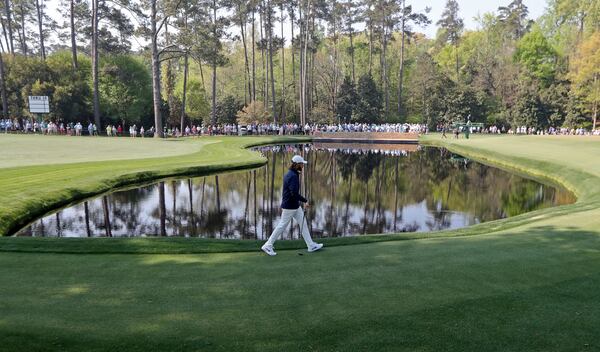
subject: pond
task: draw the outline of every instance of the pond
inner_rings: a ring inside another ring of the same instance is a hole
[[[176,236],[233,239],[267,239],[279,219],[282,179],[294,154],[302,154],[308,162],[301,180],[302,192],[312,203],[306,214],[309,228],[314,238],[397,232],[420,232],[459,228],[487,221],[504,218],[542,208],[575,202],[572,193],[466,159],[440,148],[413,146],[356,146],[349,148],[331,145],[281,145],[257,148],[269,159],[267,166],[253,170],[202,177],[161,181],[155,184],[116,192],[77,204],[43,217],[17,233],[17,236],[87,237]],[[299,239],[299,227],[295,224],[282,236],[287,239]]]

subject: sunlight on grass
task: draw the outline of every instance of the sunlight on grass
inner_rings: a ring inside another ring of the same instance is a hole
[[[67,287],[64,291],[64,294],[68,296],[73,296],[85,294],[89,292],[90,290],[89,285],[78,285],[76,286],[71,286]]]
[[[223,263],[230,263],[239,261],[249,253],[240,254],[242,253],[219,253],[217,254],[195,255],[158,255],[146,256],[141,260],[141,264],[150,265],[179,264],[184,264],[213,265]],[[259,254],[258,249],[255,255]]]

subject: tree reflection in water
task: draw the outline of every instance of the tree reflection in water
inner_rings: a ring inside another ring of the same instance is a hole
[[[302,191],[314,205],[305,212],[309,227],[314,237],[325,237],[392,232],[430,231],[455,228],[515,215],[541,208],[573,202],[572,194],[454,155],[443,148],[421,148],[414,152],[325,149],[318,149],[309,145],[286,145],[258,148],[270,160],[266,166],[255,170],[181,180],[169,180],[170,188],[162,181],[156,184],[118,192],[84,202],[38,220],[17,235],[30,236],[181,236],[221,238],[266,239],[281,216],[279,206],[283,176],[293,155],[300,154],[309,162],[301,179]],[[283,235],[287,238],[300,238],[298,224],[294,223]]]

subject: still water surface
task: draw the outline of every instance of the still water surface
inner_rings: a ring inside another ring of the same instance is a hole
[[[309,161],[301,181],[304,194],[313,205],[307,212],[308,225],[314,237],[328,237],[395,232],[429,231],[458,228],[551,206],[571,203],[575,200],[570,193],[462,158],[444,149],[424,147],[413,151],[322,148],[309,145],[285,145],[258,148],[269,160],[267,166],[254,170],[187,179],[169,180],[151,185],[117,192],[72,206],[38,220],[17,234],[21,236],[95,237],[100,236],[186,236],[216,238],[266,239],[278,221],[282,179],[293,154],[301,154]],[[285,232],[284,238],[299,238],[298,225]]]

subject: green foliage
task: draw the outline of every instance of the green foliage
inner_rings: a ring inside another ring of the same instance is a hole
[[[236,98],[230,95],[229,95],[217,102],[216,111],[217,123],[222,124],[235,124],[237,117],[237,112],[243,108],[243,104],[236,100]]]
[[[84,56],[79,57],[80,65],[78,70],[74,71],[71,65],[71,58],[70,53],[61,51],[48,56],[46,61],[35,58],[20,56],[9,56],[5,59],[6,71],[6,85],[9,110],[12,117],[30,117],[28,102],[28,95],[48,95],[50,99],[50,114],[43,117],[70,122],[83,121],[90,117],[90,90],[86,80],[90,70],[90,61]]]
[[[592,118],[593,128],[595,128],[600,107],[600,30],[579,45],[576,54],[571,62],[570,74],[569,75],[573,82],[573,93],[579,97],[582,102],[585,102],[584,109],[589,112]]]
[[[544,113],[544,107],[539,95],[535,81],[528,80],[519,82],[518,88],[514,105],[510,107],[511,117],[510,121],[513,127],[522,126],[537,126],[539,121],[543,119]]]
[[[150,73],[148,69],[141,61],[134,57],[126,55],[111,56],[103,57],[100,63],[99,85],[101,109],[102,114],[107,122],[133,124],[141,121],[143,117],[151,114],[152,98],[152,86]]]
[[[453,88],[448,89],[448,92],[445,104],[446,110],[444,116],[448,122],[453,121],[460,121],[465,122],[469,115],[472,122],[485,122],[486,112],[487,112],[481,96],[475,90],[468,86],[464,85],[458,85]]]
[[[210,118],[210,104],[207,99],[206,94],[201,81],[194,77],[189,77],[187,84],[186,107],[186,115],[193,124],[197,124],[202,123],[202,121]],[[183,82],[181,79],[175,90],[175,94],[179,101],[182,99],[183,93]]]
[[[455,0],[447,0],[445,7],[440,19],[437,23],[440,29],[438,35],[438,40],[443,43],[449,43],[453,45],[457,45],[460,39],[464,26],[464,21],[459,16],[459,3]]]
[[[590,126],[597,118],[600,100],[595,43],[600,29],[600,0],[550,0],[541,20],[532,21],[523,0],[508,0],[497,11],[481,14],[477,30],[465,30],[457,0],[448,0],[439,21],[436,40],[428,39],[418,31],[429,22],[427,15],[402,2],[370,1],[361,6],[350,1],[329,4],[316,2],[309,15],[316,24],[308,31],[307,82],[307,120],[313,122],[362,121],[369,122],[412,121],[434,125],[443,120],[463,119],[470,113],[474,120],[500,124],[533,123],[538,127],[564,124]],[[185,50],[190,60],[185,123],[208,122],[214,92],[217,121],[234,122],[234,103],[254,99],[271,103],[274,97],[267,97],[266,87],[274,80],[276,107],[286,122],[299,122],[300,43],[299,22],[294,23],[294,41],[281,48],[282,40],[275,35],[272,74],[269,68],[264,27],[261,41],[256,27],[253,49],[250,22],[253,5],[248,2],[204,1],[196,3],[166,1],[159,10],[159,16],[171,15],[168,47],[162,53],[163,64],[170,67],[170,76],[163,68],[162,110],[170,125],[178,125],[181,117],[183,60],[179,53]],[[37,49],[31,35],[18,32],[15,45],[21,53],[27,43],[30,56],[4,54],[9,115],[28,118],[27,95],[49,93],[52,112],[47,118],[72,122],[90,119],[90,63],[85,55],[79,55],[79,70],[71,69],[70,52],[56,52],[43,61],[32,55]],[[129,52],[133,27],[122,11],[109,4],[103,4],[99,43],[100,49],[100,100],[103,119],[152,125],[148,73],[150,66],[145,53],[117,59],[106,54]],[[300,3],[281,4],[273,1],[272,6],[253,8],[262,12],[263,25],[278,27],[279,10],[298,19]],[[79,43],[89,40],[89,5],[75,1],[75,18]],[[357,94],[360,82],[353,80],[366,75],[371,75],[370,87]],[[13,9],[16,20],[31,11],[33,6],[27,5]],[[238,31],[241,25],[246,29],[245,46],[238,36],[232,36],[232,24]],[[253,99],[247,88],[254,76],[256,95]],[[147,10],[152,2],[142,1],[141,6]],[[387,107],[385,116],[380,112],[384,101]],[[404,51],[402,63],[399,56],[402,43]],[[138,34],[147,34],[146,29],[140,28]],[[60,38],[69,39],[66,30]],[[129,9],[136,13],[137,4]],[[230,9],[235,17],[226,16]]]
[[[368,75],[364,75],[360,77],[357,88],[358,101],[352,115],[352,120],[356,122],[375,123],[380,122],[382,117],[382,96],[375,83],[372,76]]]
[[[340,121],[347,123],[351,120],[356,104],[358,98],[355,89],[354,85],[351,80],[350,76],[345,76],[342,84],[339,89],[337,99],[336,114]]]
[[[416,59],[418,63],[411,74],[410,86],[414,88],[410,90],[411,95],[412,107],[416,113],[409,121],[417,123],[424,123],[434,127],[440,117],[450,121],[451,117],[446,116],[447,90],[455,85],[443,72],[431,56],[426,52],[420,52]]]
[[[505,32],[510,38],[518,40],[526,33],[531,23],[527,18],[528,14],[528,9],[522,0],[514,0],[507,6],[502,6],[498,8],[499,13],[498,18],[501,24],[503,25]]]
[[[51,55],[47,58],[46,63],[51,72],[52,79],[54,83],[54,88],[51,94],[51,111],[54,117],[60,118],[70,122],[79,122],[84,123],[91,118],[91,101],[90,103],[91,90],[89,85],[86,80],[87,74],[90,69],[91,63],[85,56],[78,56],[78,69],[73,71],[71,53],[67,51],[61,51]]]
[[[528,33],[518,42],[515,54],[515,60],[521,64],[527,71],[531,75],[548,85],[552,82],[555,74],[555,64],[557,60],[557,53],[548,41],[538,26],[534,26],[532,30]]]

